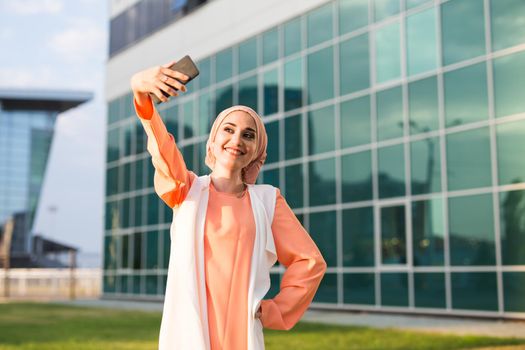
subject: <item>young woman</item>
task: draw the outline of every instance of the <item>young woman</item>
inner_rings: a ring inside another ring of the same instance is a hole
[[[174,209],[169,267],[163,314],[159,340],[159,349],[264,350],[263,328],[289,330],[298,322],[311,302],[326,270],[326,264],[317,247],[296,217],[277,188],[269,185],[255,185],[257,175],[266,158],[267,136],[263,122],[256,112],[246,106],[233,106],[221,112],[214,121],[207,143],[206,165],[212,170],[209,175],[198,176],[187,168],[173,136],[166,129],[150,98],[150,92],[166,102],[163,91],[174,97],[178,94],[170,85],[183,92],[187,88],[176,79],[184,81],[188,78],[182,73],[168,69],[172,62],[163,66],[150,68],[136,73],[131,80],[135,108],[148,136],[148,147],[155,169],[154,182],[155,190],[167,205]],[[280,292],[272,299],[262,300],[270,286],[269,270],[277,260],[286,268],[280,286]]]

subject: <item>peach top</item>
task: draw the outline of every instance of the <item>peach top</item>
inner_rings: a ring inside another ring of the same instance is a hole
[[[227,349],[247,349],[247,332],[239,331],[247,328],[247,309],[248,291],[251,260],[255,236],[255,224],[249,194],[246,189],[241,196],[217,191],[210,180],[210,187],[204,234],[204,249],[205,277],[210,340],[212,350]],[[265,328],[289,330],[299,321],[311,302],[323,276],[326,269],[326,264],[316,245],[297,219],[278,189],[272,227],[278,261],[287,268],[282,278],[279,293],[272,299],[266,299],[261,302],[261,322]],[[157,193],[167,205],[173,208],[181,204],[185,198],[193,181],[197,175],[187,169],[181,153],[176,145],[173,135],[169,134],[161,118],[152,104],[139,108],[135,100],[135,108],[148,136],[148,150],[152,156],[152,161],[155,167],[154,184]]]

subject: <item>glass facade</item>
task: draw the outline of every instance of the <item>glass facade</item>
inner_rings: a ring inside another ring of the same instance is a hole
[[[322,251],[329,268],[313,302],[335,307],[449,313],[499,315],[525,315],[524,287],[525,282],[525,151],[525,37],[522,26],[525,8],[522,1],[478,0],[425,1],[421,0],[341,0],[329,2],[198,61],[201,73],[186,94],[158,106],[190,169],[201,175],[210,173],[203,161],[207,133],[214,117],[230,104],[249,104],[263,116],[269,137],[268,157],[258,181],[278,186],[289,204]],[[131,93],[109,101],[104,293],[122,296],[162,297],[167,271],[171,212],[153,192],[153,168],[145,147],[144,137],[132,109]],[[277,284],[283,271],[276,267],[271,276]]]
[[[54,125],[58,112],[52,111],[2,109],[0,101],[0,234],[3,229],[6,220],[13,216],[16,225],[12,239],[11,252],[13,257],[29,254],[31,241],[30,233],[37,207],[54,130]]]

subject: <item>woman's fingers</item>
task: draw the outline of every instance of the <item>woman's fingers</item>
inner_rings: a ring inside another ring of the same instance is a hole
[[[159,82],[156,86],[158,89],[165,92],[171,96],[178,96],[178,92],[174,89],[166,84],[167,83]]]
[[[168,68],[176,63],[176,61],[174,60],[170,62],[163,65],[161,66],[164,68]]]
[[[160,80],[164,83],[173,87],[178,90],[184,91],[185,93],[186,89],[185,85],[181,83],[177,80],[167,75],[161,75],[161,76]]]

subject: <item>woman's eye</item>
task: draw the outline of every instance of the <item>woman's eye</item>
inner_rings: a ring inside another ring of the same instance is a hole
[[[254,138],[254,135],[249,133],[245,134],[245,136],[247,136],[249,138]]]

